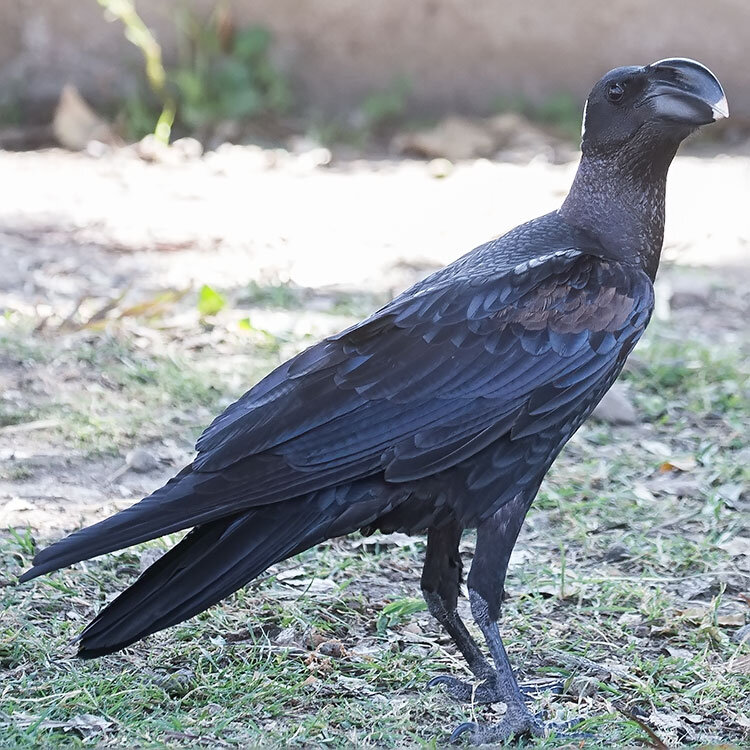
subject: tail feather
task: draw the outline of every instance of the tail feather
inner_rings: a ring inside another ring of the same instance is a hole
[[[339,536],[374,523],[381,515],[389,513],[411,495],[408,488],[396,487],[375,476],[349,484],[336,485],[280,502],[256,506],[245,510],[216,517],[223,507],[218,502],[212,512],[214,516],[202,520],[174,547],[145,571],[137,581],[101,611],[79,637],[79,656],[89,658],[108,654],[123,648],[148,635],[190,618],[231,594],[274,564],[334,536]],[[40,552],[34,559],[35,565],[20,578],[24,581],[72,563],[144,541],[185,527],[186,521],[173,528],[159,511],[157,499],[166,497],[170,503],[191,505],[191,493],[199,481],[189,465],[167,484],[136,507],[154,500],[153,516],[144,533],[141,523],[128,525],[128,509],[105,521],[77,532]],[[145,524],[149,514],[140,511],[138,516]]]
[[[175,532],[194,524],[181,520],[174,522],[163,522],[159,517],[159,502],[168,497],[170,501],[180,497],[188,499],[193,491],[194,477],[192,465],[188,465],[163,486],[139,503],[95,524],[75,532],[38,552],[33,561],[34,565],[20,577],[19,582],[23,583],[44,574],[78,562]],[[142,506],[148,502],[151,506],[147,524],[134,524],[132,517],[136,511],[142,515]]]
[[[80,635],[79,657],[90,658],[112,653],[148,635],[190,618],[237,590],[275,563],[315,544],[325,538],[325,528],[330,520],[320,514],[320,508],[306,508],[299,503],[292,502],[282,506],[267,506],[225,519],[221,519],[195,528],[178,544],[146,570],[136,582],[106,607]]]

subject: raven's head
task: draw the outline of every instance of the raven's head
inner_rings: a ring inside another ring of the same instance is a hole
[[[587,100],[583,115],[582,152],[605,152],[620,148],[629,141],[646,139],[654,143],[661,141],[673,143],[681,141],[699,127],[728,116],[728,105],[722,86],[710,70],[696,61],[682,58],[672,58],[659,61],[644,67],[621,67],[608,72],[593,88]]]
[[[728,116],[728,106],[721,84],[708,68],[692,60],[672,57],[644,67],[623,67],[610,71],[595,85],[588,98],[583,116],[582,157],[574,182],[558,214],[568,223],[589,233],[599,240],[606,257],[639,261],[653,279],[656,272],[663,240],[667,172],[681,142],[699,127]]]

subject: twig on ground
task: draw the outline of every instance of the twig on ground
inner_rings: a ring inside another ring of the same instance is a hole
[[[627,719],[637,724],[648,736],[651,741],[642,740],[647,747],[655,748],[657,750],[669,750],[669,746],[661,740],[657,734],[640,718],[634,714],[618,702],[613,702],[613,707]]]

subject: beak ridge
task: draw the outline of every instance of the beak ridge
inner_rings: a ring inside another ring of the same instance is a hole
[[[716,76],[705,66],[694,60],[687,58],[669,58],[650,64],[646,69],[653,77],[652,89],[653,105],[656,113],[665,119],[694,126],[700,126],[729,116],[728,103],[722,87]]]

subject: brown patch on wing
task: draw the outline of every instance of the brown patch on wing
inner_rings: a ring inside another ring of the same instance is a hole
[[[502,325],[516,323],[531,331],[549,329],[557,333],[579,333],[585,330],[615,332],[625,324],[633,310],[634,300],[624,291],[613,285],[596,288],[576,288],[569,284],[551,281],[538,286],[515,307],[506,307],[493,316]]]

